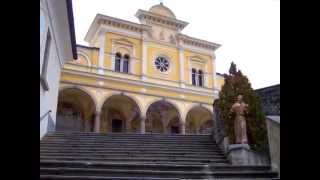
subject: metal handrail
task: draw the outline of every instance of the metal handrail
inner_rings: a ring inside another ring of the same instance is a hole
[[[40,122],[49,114],[53,111],[49,110],[45,113],[45,114],[40,117]]]

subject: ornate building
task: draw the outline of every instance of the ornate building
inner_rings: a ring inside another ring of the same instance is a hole
[[[64,64],[77,58],[77,53],[73,21],[72,0],[40,0],[40,139],[49,131],[54,131],[54,127],[56,118],[57,102],[58,97],[60,76],[61,70]]]
[[[78,60],[65,65],[61,75],[56,126],[57,131],[62,130],[91,131],[104,133],[113,132],[154,133],[164,133],[195,134],[209,132],[213,126],[213,104],[223,83],[223,76],[216,76],[215,51],[221,45],[188,36],[181,32],[189,23],[178,19],[170,9],[161,3],[152,7],[148,11],[138,10],[135,16],[139,19],[140,23],[136,23],[104,15],[97,14],[86,35],[85,40],[89,43],[89,47],[77,45]]]

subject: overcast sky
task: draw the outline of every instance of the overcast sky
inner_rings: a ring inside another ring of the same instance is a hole
[[[185,29],[181,32],[193,37],[217,43],[223,45],[216,51],[217,63],[217,72],[222,73],[227,73],[231,62],[234,61],[244,74],[247,75],[254,89],[260,88],[280,83],[280,0],[163,0],[164,5],[170,8],[174,13],[178,19],[189,22]],[[152,5],[159,4],[160,0],[73,0],[73,4],[76,36],[77,44],[88,45],[84,40],[85,35],[96,14],[98,13],[139,23],[138,19],[134,15],[138,9],[148,10]]]

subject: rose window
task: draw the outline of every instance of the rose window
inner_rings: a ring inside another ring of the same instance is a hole
[[[162,72],[166,72],[169,68],[169,62],[166,58],[162,57],[157,57],[155,61],[155,65],[158,70]]]

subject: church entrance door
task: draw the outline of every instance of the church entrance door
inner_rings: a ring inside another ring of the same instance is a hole
[[[112,132],[122,132],[123,126],[123,121],[119,119],[112,119]]]

